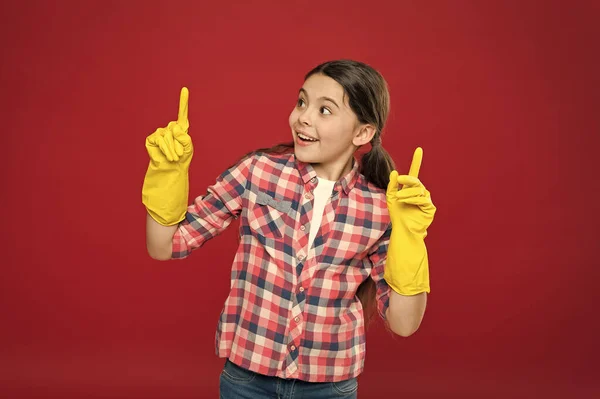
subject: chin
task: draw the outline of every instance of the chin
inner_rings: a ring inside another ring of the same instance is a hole
[[[303,151],[298,151],[298,149],[296,148],[294,148],[294,152],[296,159],[297,159],[302,162],[307,163],[315,163],[315,161],[313,158],[312,160],[310,156],[307,156],[307,154],[303,154]]]

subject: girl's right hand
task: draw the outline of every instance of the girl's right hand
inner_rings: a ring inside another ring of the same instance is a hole
[[[189,91],[185,86],[181,90],[178,116],[177,121],[172,121],[164,128],[159,128],[146,138],[146,147],[152,162],[164,163],[165,161],[179,163],[188,166],[191,161],[193,153],[193,146],[191,138],[188,134],[189,125],[188,116],[188,109]]]
[[[193,153],[192,141],[187,132],[189,127],[188,114],[188,103],[189,93],[187,88],[183,87],[181,91],[178,117],[177,121],[170,122],[166,128],[160,128],[146,138],[146,146],[150,159],[142,190],[142,201],[151,217],[161,225],[170,226],[178,223],[185,218],[189,191],[189,184],[188,171]]]

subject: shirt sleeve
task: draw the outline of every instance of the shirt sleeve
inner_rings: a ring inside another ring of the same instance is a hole
[[[187,209],[185,219],[179,224],[172,241],[172,258],[184,258],[190,255],[192,251],[200,247],[207,241],[224,231],[241,212],[243,195],[245,190],[250,167],[254,157],[245,157],[217,177],[216,183],[208,187],[205,195],[197,197]]]
[[[390,223],[384,234],[381,237],[368,253],[367,259],[369,260],[372,266],[371,271],[371,277],[376,285],[376,293],[377,309],[379,314],[385,322],[386,320],[386,312],[389,306],[390,289],[391,289],[383,277],[384,275],[384,268],[387,257],[387,253],[392,229]]]

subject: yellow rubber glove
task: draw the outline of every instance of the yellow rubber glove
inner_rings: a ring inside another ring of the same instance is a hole
[[[431,195],[418,178],[423,152],[419,146],[414,153],[409,175],[399,175],[396,170],[391,172],[386,194],[387,204],[391,220],[392,229],[384,273],[384,278],[390,287],[400,295],[413,295],[423,292],[430,292],[428,255],[424,240],[427,235],[427,229],[433,220],[436,209],[431,200]],[[398,184],[402,184],[402,189],[398,189]]]
[[[142,201],[151,217],[161,225],[168,226],[177,224],[185,218],[188,204],[189,184],[188,172],[193,153],[193,147],[191,138],[188,134],[189,125],[188,116],[188,108],[189,90],[184,86],[181,90],[178,117],[177,121],[170,122],[166,128],[159,128],[153,133],[147,137],[145,143],[150,159],[149,165],[146,173],[142,190]]]

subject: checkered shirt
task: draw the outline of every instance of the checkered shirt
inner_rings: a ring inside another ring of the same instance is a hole
[[[333,191],[325,206],[320,227],[311,247],[308,242],[317,176],[311,164],[302,162],[292,154],[275,154],[257,153],[241,160],[220,175],[203,196],[197,197],[189,207],[173,238],[172,258],[183,258],[226,229],[234,219],[239,219],[239,245],[232,265],[230,290],[219,317],[215,338],[216,354],[252,371],[265,375],[319,382],[340,381],[358,376],[364,368],[365,352],[365,331],[362,305],[356,294],[358,286],[370,275],[376,284],[377,312],[384,319],[389,303],[390,288],[383,278],[384,267],[391,230],[384,190],[368,183],[359,171],[356,157],[351,170],[335,183]]]

